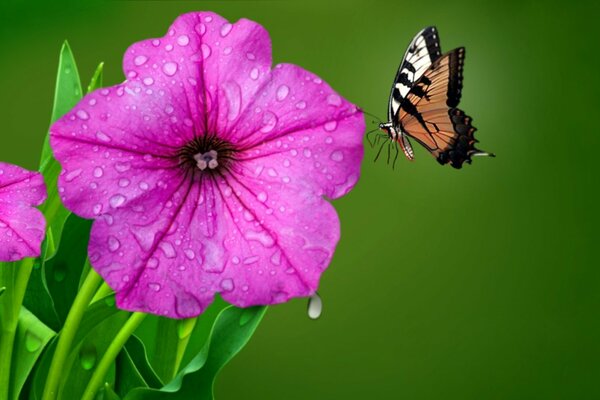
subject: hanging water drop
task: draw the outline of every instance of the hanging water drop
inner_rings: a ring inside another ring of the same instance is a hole
[[[25,346],[26,350],[33,353],[40,349],[40,348],[42,344],[42,340],[36,335],[30,331],[27,331],[25,335]]]
[[[319,295],[315,292],[316,293],[309,297],[307,311],[309,318],[313,319],[314,320],[318,319],[321,315],[322,311],[322,301]]]
[[[90,343],[82,345],[79,354],[80,363],[83,369],[88,370],[93,369],[96,363],[97,357],[97,352],[96,348],[93,344]]]

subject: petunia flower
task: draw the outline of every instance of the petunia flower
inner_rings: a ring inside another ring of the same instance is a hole
[[[26,257],[36,257],[40,255],[41,249],[41,243],[44,239],[46,222],[42,213],[34,207],[41,205],[46,198],[46,190],[42,175],[36,172],[32,172],[17,166],[0,162],[0,262],[11,262],[20,260]]]
[[[343,196],[357,183],[363,151],[364,118],[361,112],[315,75],[293,64],[280,64],[271,69],[271,43],[267,31],[257,23],[243,19],[234,24],[211,12],[197,12],[179,16],[164,37],[134,43],[125,53],[123,66],[127,79],[124,83],[91,93],[51,128],[51,146],[63,169],[58,186],[65,206],[82,217],[95,219],[89,245],[90,263],[115,291],[118,307],[181,318],[199,315],[219,292],[226,301],[241,307],[285,302],[292,297],[313,295],[321,275],[329,264],[340,235],[338,214],[327,200]]]

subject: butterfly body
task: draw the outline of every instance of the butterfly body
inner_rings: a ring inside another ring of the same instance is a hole
[[[407,158],[413,160],[414,154],[409,138],[413,139],[422,145],[443,165],[449,163],[455,168],[461,168],[464,162],[470,163],[473,156],[493,156],[493,154],[479,150],[474,146],[477,141],[474,136],[476,128],[471,125],[472,119],[458,108],[461,95],[465,52],[465,48],[458,48],[442,55],[436,27],[429,27],[420,31],[413,39],[406,52],[396,75],[389,99],[388,122],[380,124],[379,128],[386,133],[390,140],[399,144]]]

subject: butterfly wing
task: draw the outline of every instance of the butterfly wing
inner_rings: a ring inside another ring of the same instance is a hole
[[[404,56],[396,75],[390,94],[388,112],[388,121],[392,121],[399,111],[401,103],[414,85],[436,59],[440,57],[441,51],[437,29],[434,27],[427,27],[419,32],[413,39],[408,48]]]
[[[458,48],[440,57],[432,63],[429,69],[425,72],[403,100],[398,115],[397,122],[401,131],[416,140],[430,151],[437,159],[440,164],[450,163],[454,168],[461,168],[464,162],[471,163],[471,156],[486,155],[493,156],[474,147],[477,141],[474,136],[476,128],[471,125],[472,119],[461,110],[457,108],[461,96],[465,48]]]

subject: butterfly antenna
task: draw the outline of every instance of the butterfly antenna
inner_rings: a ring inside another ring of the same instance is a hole
[[[374,128],[376,129],[371,130],[366,133],[366,136],[367,140],[372,148],[375,146],[375,142],[374,141],[372,142],[370,138],[370,134],[371,135],[379,130],[379,128]]]
[[[376,156],[374,160],[375,163],[378,159],[382,151],[383,147],[386,144],[385,140],[380,147]]]
[[[358,109],[363,113],[375,119],[377,122],[381,123],[383,122],[380,118],[373,114],[368,112],[363,109],[359,107]]]

